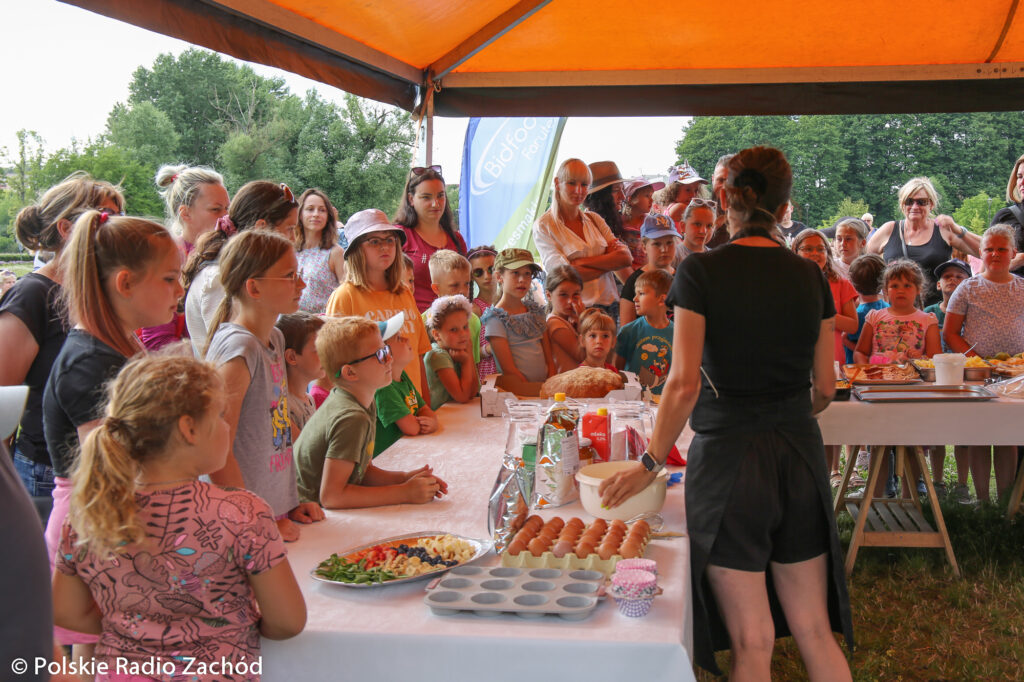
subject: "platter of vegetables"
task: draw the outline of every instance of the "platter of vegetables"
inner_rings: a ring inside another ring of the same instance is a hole
[[[318,565],[310,574],[316,580],[327,583],[359,588],[365,588],[406,582],[440,574],[454,567],[472,562],[490,550],[490,544],[480,540],[438,531],[427,531],[388,538],[333,554]]]

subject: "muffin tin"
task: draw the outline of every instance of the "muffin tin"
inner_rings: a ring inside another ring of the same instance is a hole
[[[448,574],[428,585],[424,601],[436,615],[449,615],[468,612],[481,616],[496,616],[502,613],[510,613],[525,618],[537,618],[552,614],[567,620],[582,620],[589,616],[603,594],[604,574],[598,571],[578,570],[567,572],[551,568],[525,569],[510,567],[487,568],[472,566],[462,566],[451,569]]]

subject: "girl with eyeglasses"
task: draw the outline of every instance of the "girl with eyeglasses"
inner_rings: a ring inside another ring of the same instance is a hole
[[[925,274],[925,282],[922,290],[925,306],[941,301],[941,294],[930,277],[936,267],[951,259],[954,247],[978,258],[981,241],[980,237],[959,225],[948,215],[932,216],[940,201],[932,181],[926,177],[916,177],[903,184],[898,193],[898,202],[905,219],[886,222],[872,235],[867,244],[866,252],[881,255],[887,264],[899,259],[915,261]]]
[[[217,219],[216,228],[200,237],[183,270],[186,327],[195,353],[199,356],[207,344],[212,320],[225,295],[220,276],[219,257],[221,250],[232,236],[251,229],[263,229],[275,231],[290,239],[298,218],[298,204],[288,185],[266,181],[252,181],[241,187],[232,199],[227,214]]]
[[[324,519],[323,509],[313,502],[299,503],[293,459],[293,445],[288,410],[288,392],[284,336],[275,324],[279,316],[296,312],[304,284],[298,273],[297,257],[289,239],[266,230],[250,230],[230,240],[221,257],[221,276],[225,293],[212,323],[209,345],[204,350],[205,359],[215,366],[224,382],[226,394],[225,418],[229,425],[231,445],[223,468],[210,474],[211,481],[225,487],[243,488],[258,494],[270,507],[285,542],[298,540],[299,530],[293,521],[307,524]]]
[[[431,254],[439,250],[450,249],[466,257],[467,249],[464,239],[455,229],[455,222],[447,198],[445,183],[438,164],[427,167],[415,167],[410,170],[403,193],[400,206],[393,222],[405,232],[403,251],[410,256],[414,263],[415,283],[414,295],[418,311],[424,312],[436,296],[432,290],[428,265]]]
[[[363,316],[375,321],[385,321],[400,312],[405,313],[401,334],[410,342],[415,358],[405,369],[426,404],[430,404],[430,394],[422,359],[431,346],[428,334],[412,291],[406,285],[404,279],[405,266],[400,254],[408,234],[407,230],[390,222],[384,212],[377,209],[365,209],[354,214],[344,227],[349,246],[345,253],[346,267],[346,280],[336,289],[327,302],[326,312],[327,316]]]

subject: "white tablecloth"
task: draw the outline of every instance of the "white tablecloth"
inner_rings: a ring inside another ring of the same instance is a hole
[[[848,401],[835,401],[817,417],[825,444],[924,445],[1024,445],[1024,432],[1020,429],[1024,421],[1024,401],[1004,398],[985,402],[866,403],[853,397]]]
[[[439,410],[440,432],[426,436],[405,437],[374,462],[383,468],[409,470],[428,462],[449,485],[449,496],[426,505],[403,505],[329,513],[325,522],[303,527],[301,540],[289,546],[289,559],[306,599],[309,616],[304,633],[284,642],[263,641],[264,679],[273,682],[280,680],[516,680],[550,679],[563,681],[642,680],[646,682],[694,680],[690,659],[692,637],[688,538],[652,541],[646,556],[658,562],[660,583],[664,591],[645,618],[621,616],[612,600],[604,599],[587,620],[574,622],[552,617],[528,620],[507,614],[491,619],[472,615],[435,616],[423,602],[426,580],[363,590],[323,584],[309,577],[316,565],[332,553],[387,537],[422,530],[441,530],[478,538],[487,538],[487,499],[500,465],[506,430],[502,418],[480,418],[478,400],[464,405],[448,404]],[[663,514],[666,530],[686,531],[682,484],[669,489]],[[591,520],[577,504],[542,514]],[[496,566],[500,559],[489,553],[477,565]]]

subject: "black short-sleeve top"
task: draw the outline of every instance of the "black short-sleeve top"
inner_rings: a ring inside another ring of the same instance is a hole
[[[817,265],[781,247],[763,247],[728,244],[714,250],[690,255],[679,265],[668,299],[668,304],[698,313],[705,318],[705,339],[702,363],[705,372],[721,395],[745,399],[781,399],[809,389],[815,348],[822,320],[835,316],[835,308],[827,281]]]
[[[105,403],[105,384],[116,376],[127,360],[121,353],[83,330],[71,329],[62,349],[55,362],[46,385],[43,401],[44,432],[55,475],[62,477],[68,476],[75,457],[74,449],[78,446],[77,428],[102,416]]]
[[[51,279],[37,273],[31,273],[22,277],[0,300],[0,313],[11,313],[26,326],[38,346],[38,351],[29,368],[24,380],[30,391],[20,425],[20,431],[14,445],[19,453],[37,463],[49,465],[50,461],[44,436],[42,407],[44,388],[52,367],[64,343],[67,332],[65,320],[60,303],[61,286]]]

